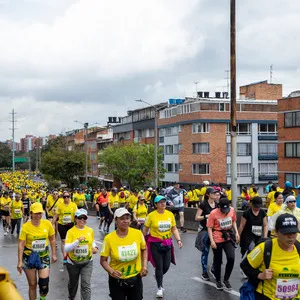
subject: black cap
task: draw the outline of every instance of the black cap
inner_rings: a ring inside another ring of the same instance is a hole
[[[228,199],[226,198],[221,198],[219,202],[219,207],[222,213],[226,214],[229,213],[230,209],[230,203]]]
[[[253,198],[251,201],[253,208],[258,208],[262,207],[262,198],[258,196],[254,197]]]
[[[278,231],[283,234],[296,233],[300,232],[299,231],[298,226],[298,222],[295,216],[291,214],[282,214],[277,218],[275,226],[275,230]]]
[[[208,187],[207,189],[206,187],[206,194],[209,194],[219,192],[212,187]]]

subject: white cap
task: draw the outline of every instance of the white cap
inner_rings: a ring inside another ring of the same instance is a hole
[[[285,203],[292,201],[295,201],[296,200],[295,196],[291,195],[290,195],[285,199]]]
[[[203,181],[204,186],[205,185],[209,185],[209,181]]]
[[[153,189],[154,188],[150,187],[149,186],[148,191],[153,191]]]
[[[131,213],[125,208],[118,208],[114,213],[114,220],[117,216],[119,218],[123,216],[124,215],[128,214],[131,215]]]

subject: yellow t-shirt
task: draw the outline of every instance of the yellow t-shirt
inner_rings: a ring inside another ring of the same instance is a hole
[[[126,203],[127,201],[126,195],[125,191],[121,191],[118,193],[119,199],[119,203]],[[123,196],[124,195],[124,197],[120,197]]]
[[[79,207],[83,207],[85,204],[85,195],[83,194],[77,194],[75,198],[74,199],[75,204]]]
[[[200,195],[203,196],[205,195],[207,187],[205,186],[203,187],[202,187],[200,191]]]
[[[138,197],[133,194],[128,198],[129,206],[129,208],[132,209],[136,206],[136,204],[138,201]]]
[[[86,226],[81,230],[75,226],[68,230],[66,237],[66,244],[70,244],[74,242],[80,237],[84,236],[85,240],[81,241],[78,246],[77,248],[67,254],[72,261],[76,262],[80,262],[84,261],[89,260],[92,258],[92,247],[94,240],[94,230],[91,228]]]
[[[10,207],[11,211],[11,219],[21,219],[23,215],[22,211],[23,209],[23,203],[20,199],[19,201],[13,200],[11,203]]]
[[[158,238],[163,240],[171,238],[171,227],[176,226],[176,222],[173,213],[167,210],[165,210],[163,214],[158,213],[156,209],[148,215],[145,221],[145,226],[149,228],[150,228],[150,232],[151,236]]]
[[[146,243],[142,232],[136,229],[130,228],[129,227],[127,236],[125,238],[121,238],[117,235],[116,230],[106,236],[103,243],[101,253],[100,255],[104,257],[110,257],[109,265],[114,269],[122,273],[122,279],[133,277],[140,273],[142,265],[141,262],[141,250],[146,250]]]
[[[94,204],[97,203],[97,200],[100,194],[101,193],[95,193],[93,198],[93,202]]]
[[[10,197],[4,198],[6,197],[2,197],[1,200],[1,210],[3,210],[8,211],[9,209],[10,204],[12,200]]]
[[[57,213],[59,217],[58,222],[60,224],[65,225],[70,223],[74,223],[74,219],[75,213],[77,210],[78,209],[76,204],[74,202],[70,202],[67,206],[64,202],[57,205]]]
[[[145,220],[148,214],[148,205],[147,207],[144,203],[143,205],[138,204],[136,205],[135,205],[133,209],[133,213],[136,213],[136,217],[138,221],[143,222],[145,222]]]
[[[282,205],[279,206],[275,203],[277,202],[274,202],[270,205],[269,205],[267,213],[267,216],[272,216],[282,208]]]
[[[227,199],[230,201],[232,201],[232,191],[230,190],[226,190]]]
[[[53,227],[50,221],[46,220],[41,220],[40,226],[35,226],[30,222],[26,222],[22,227],[19,239],[25,241],[25,248],[24,253],[29,256],[32,250],[36,251],[41,257],[45,256],[49,254],[49,237],[55,234]]]
[[[119,197],[117,193],[116,195],[110,194],[108,199],[110,206],[111,210],[112,208],[116,209],[119,208]]]
[[[271,280],[265,280],[262,285],[262,282],[260,282],[256,290],[258,292],[262,294],[262,287],[263,285],[263,294],[271,299],[282,299],[283,297],[279,297],[283,291],[291,291],[294,295],[292,298],[300,297],[300,289],[297,287],[300,286],[300,258],[297,250],[295,246],[293,251],[289,252],[285,251],[279,247],[278,242],[276,237],[272,241],[272,251],[270,264],[269,268],[273,270],[273,276]],[[252,267],[261,271],[265,271],[264,258],[264,251],[265,243],[261,243],[249,253],[247,257],[249,262]],[[285,297],[289,294],[284,293]]]
[[[269,202],[269,206],[273,203],[275,202],[275,195],[276,191],[271,191],[270,193],[269,191],[267,198]]]
[[[48,212],[49,210],[48,215],[49,217],[53,217],[56,213],[58,204],[60,203],[60,199],[58,199],[57,201],[52,197],[54,196],[50,195],[47,197],[46,208]],[[51,207],[52,207],[51,211],[49,211]],[[55,202],[55,200],[57,202],[55,203]],[[54,206],[54,202],[55,204]]]

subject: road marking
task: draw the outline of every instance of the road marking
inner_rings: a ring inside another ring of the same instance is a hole
[[[215,283],[209,281],[205,281],[198,277],[193,277],[190,279],[192,279],[201,283],[209,285],[215,287]],[[224,289],[223,291],[229,293],[238,297],[240,297],[240,293],[236,291],[232,290],[229,291]]]

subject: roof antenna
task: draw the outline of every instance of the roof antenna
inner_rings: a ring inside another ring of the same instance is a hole
[[[272,84],[273,76],[273,64],[271,64],[270,67],[270,84]]]

